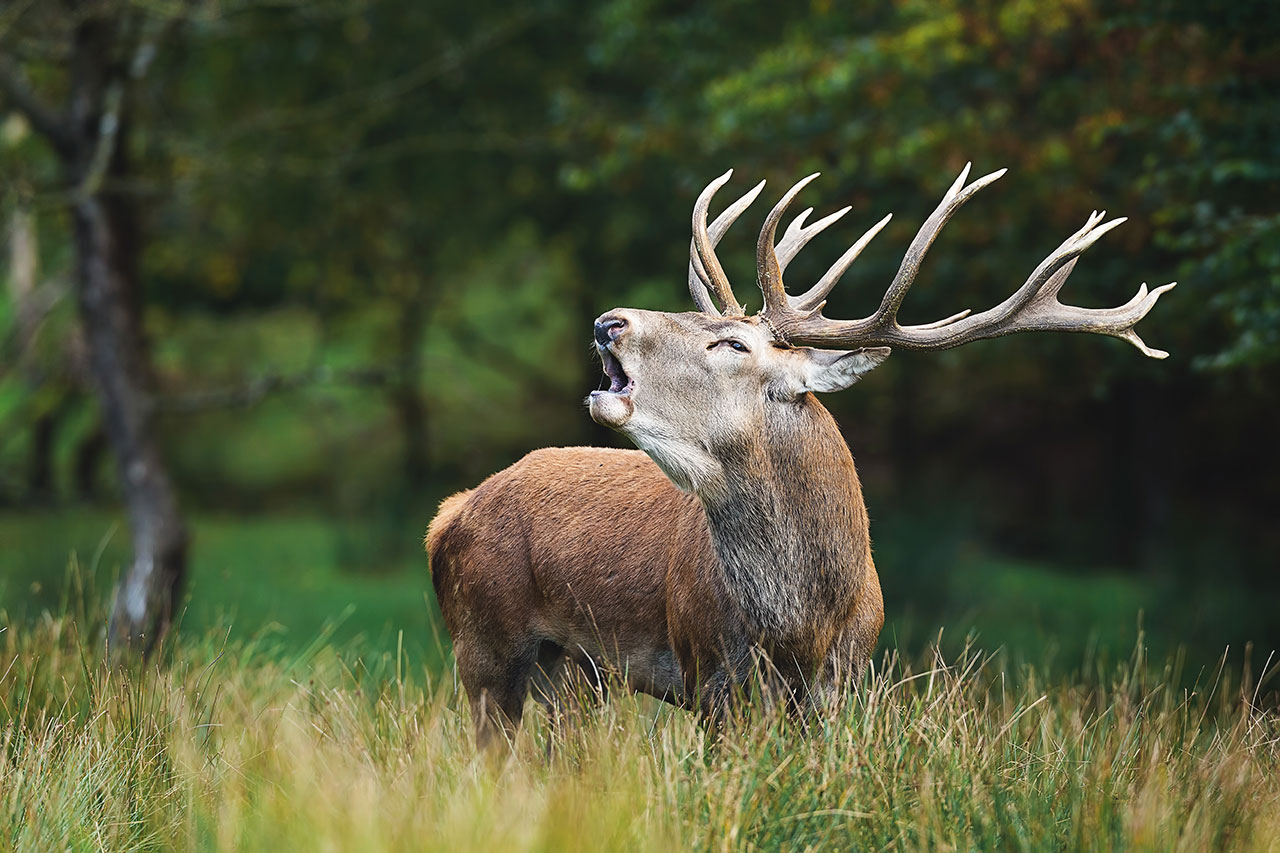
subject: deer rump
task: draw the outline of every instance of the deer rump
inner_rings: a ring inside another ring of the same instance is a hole
[[[746,668],[748,661],[724,661],[724,649],[742,649],[751,628],[725,592],[705,512],[697,497],[680,491],[644,452],[586,447],[541,449],[478,485],[445,501],[426,535],[433,583],[479,732],[487,740],[486,721],[508,731],[518,725],[530,687],[539,702],[552,703],[557,682],[577,670],[596,686],[607,673],[635,690],[687,708],[713,713],[712,702],[731,686],[731,673]],[[873,644],[880,617],[878,606],[866,617]],[[847,623],[858,615],[848,612],[837,621]]]

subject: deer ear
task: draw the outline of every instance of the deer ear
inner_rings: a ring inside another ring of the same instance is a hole
[[[802,347],[795,350],[802,355],[799,394],[808,391],[821,393],[843,390],[858,382],[860,378],[883,362],[892,351],[887,347],[876,347],[845,351],[817,349]]]

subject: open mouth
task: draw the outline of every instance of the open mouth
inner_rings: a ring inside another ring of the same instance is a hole
[[[608,380],[609,384],[607,388],[602,388],[592,394],[600,394],[605,393],[623,395],[629,395],[634,387],[634,381],[627,376],[618,358],[607,349],[603,347],[597,347],[602,363],[604,378]]]

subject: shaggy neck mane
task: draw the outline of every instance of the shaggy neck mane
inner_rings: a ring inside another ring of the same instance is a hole
[[[793,406],[774,411],[763,435],[744,436],[711,449],[722,463],[726,478],[715,500],[703,500],[716,551],[722,564],[728,595],[741,608],[749,627],[766,647],[808,643],[829,624],[842,624],[860,589],[870,551],[867,517],[852,456],[833,418],[812,395],[806,395]]]

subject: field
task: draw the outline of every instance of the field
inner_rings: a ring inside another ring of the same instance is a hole
[[[807,724],[759,711],[716,737],[684,713],[619,693],[601,708],[586,700],[571,726],[553,733],[534,707],[514,748],[492,762],[474,757],[465,705],[454,684],[445,641],[433,632],[425,566],[407,551],[379,567],[369,529],[336,530],[313,520],[204,519],[183,630],[149,665],[124,671],[103,662],[101,603],[118,541],[100,547],[109,518],[0,519],[6,543],[0,635],[0,850],[761,849],[1277,849],[1280,845],[1280,720],[1274,712],[1276,681],[1259,658],[1252,673],[1236,656],[1204,669],[1179,658],[1148,660],[1135,616],[1146,592],[1102,573],[1082,578],[1026,564],[975,557],[954,567],[968,590],[984,571],[983,607],[951,600],[960,640],[935,645],[929,615],[894,614],[885,632],[884,653],[857,695]],[[54,533],[75,544],[76,560],[53,573],[47,543]],[[1087,636],[1080,649],[1036,644],[1036,636]],[[1001,636],[1003,649],[987,655],[962,639],[972,629],[983,646]],[[1104,602],[1092,610],[1052,615],[1084,601]],[[342,568],[345,553],[360,571]]]

